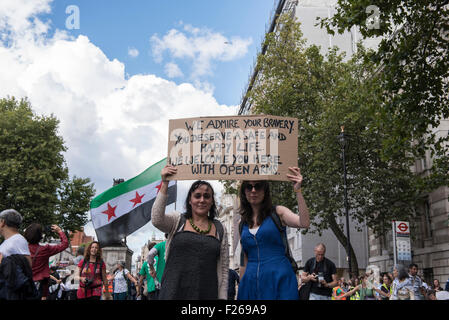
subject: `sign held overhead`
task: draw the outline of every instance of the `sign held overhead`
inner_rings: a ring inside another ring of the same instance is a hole
[[[297,167],[298,141],[298,121],[294,118],[265,115],[249,115],[245,116],[204,117],[169,120],[169,126],[168,163],[178,167],[178,173],[170,178],[176,180],[194,180],[198,179],[211,180],[268,180],[289,181],[286,177],[289,167]]]

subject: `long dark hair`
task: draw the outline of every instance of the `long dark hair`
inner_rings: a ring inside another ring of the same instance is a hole
[[[253,213],[252,208],[246,197],[245,191],[246,187],[249,183],[248,181],[243,181],[240,188],[239,192],[240,200],[240,205],[239,212],[242,216],[241,218],[243,222],[247,223],[250,228],[254,227],[253,226],[253,222],[252,217]],[[270,189],[268,181],[263,180],[257,182],[263,185],[264,194],[264,198],[262,204],[261,210],[257,218],[258,225],[261,225],[265,218],[269,216],[271,212],[272,208],[272,201]]]
[[[84,260],[87,262],[89,262],[90,258],[90,250],[92,245],[96,243],[97,245],[98,243],[98,248],[99,248],[97,253],[96,260],[97,262],[102,261],[102,250],[99,242],[97,241],[92,241],[87,247],[84,252]]]
[[[198,180],[192,184],[190,188],[187,196],[185,201],[185,205],[186,211],[184,214],[186,217],[188,219],[192,217],[192,208],[189,202],[193,192],[198,188],[204,185],[208,186],[211,190],[212,194],[212,200],[213,202],[209,212],[208,217],[211,221],[212,220],[217,216],[217,209],[214,196],[214,191],[211,185],[207,182],[202,180]]]
[[[33,223],[29,226],[28,226],[24,233],[24,236],[26,240],[27,240],[29,244],[37,244],[42,240],[43,234],[43,229],[41,224],[37,223]]]

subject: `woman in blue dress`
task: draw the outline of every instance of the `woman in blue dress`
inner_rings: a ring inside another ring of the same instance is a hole
[[[243,264],[240,268],[241,279],[238,291],[238,300],[293,300],[298,299],[298,286],[296,276],[285,253],[285,248],[279,231],[271,216],[271,211],[274,210],[281,220],[284,231],[287,226],[297,228],[308,228],[310,224],[308,209],[301,191],[301,183],[303,178],[298,167],[289,167],[291,174],[287,174],[287,178],[291,181],[298,201],[299,215],[294,213],[289,209],[283,206],[273,206],[268,181],[243,181],[240,190],[240,212],[243,225],[241,236],[241,244],[244,255]]]

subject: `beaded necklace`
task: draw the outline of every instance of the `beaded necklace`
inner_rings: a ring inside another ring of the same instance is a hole
[[[212,224],[209,220],[209,224],[208,229],[204,230],[201,229],[193,223],[193,219],[191,218],[189,218],[189,221],[191,225],[194,230],[201,234],[207,234],[209,233],[211,229]]]

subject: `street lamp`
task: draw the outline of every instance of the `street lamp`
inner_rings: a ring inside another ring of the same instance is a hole
[[[350,255],[350,242],[349,219],[349,213],[347,193],[347,178],[346,167],[345,150],[348,144],[344,130],[344,126],[341,126],[341,132],[337,137],[342,149],[343,173],[344,171],[344,203],[346,219],[347,244],[348,264],[348,271],[350,279],[352,276],[351,253]]]

